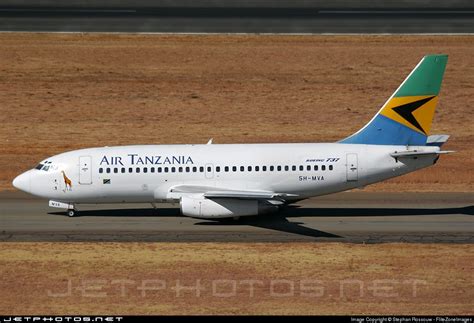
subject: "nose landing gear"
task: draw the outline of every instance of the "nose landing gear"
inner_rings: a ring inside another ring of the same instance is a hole
[[[78,214],[77,210],[73,209],[69,209],[67,212],[67,214],[69,217],[73,217],[77,216],[77,212]]]
[[[70,217],[74,217],[78,215],[78,211],[75,209],[74,204],[61,202],[50,200],[49,202],[49,206],[51,207],[58,208],[67,209],[67,215]]]

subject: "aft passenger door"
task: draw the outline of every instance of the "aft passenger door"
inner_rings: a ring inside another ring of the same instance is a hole
[[[80,157],[79,158],[79,184],[83,185],[87,185],[92,184],[92,173],[91,164],[92,164],[91,160],[91,156],[82,156]]]
[[[358,181],[358,155],[355,153],[348,153],[346,156],[346,167],[347,181]]]

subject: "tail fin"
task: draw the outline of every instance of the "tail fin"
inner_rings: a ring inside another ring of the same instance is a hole
[[[447,62],[448,55],[427,55],[418,64],[372,119],[372,120],[356,133],[340,141],[341,143],[362,144],[387,145],[425,145],[429,134],[437,102],[442,80]]]

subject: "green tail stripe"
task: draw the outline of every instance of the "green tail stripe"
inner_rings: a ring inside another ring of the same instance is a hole
[[[394,96],[395,97],[413,96],[434,95],[438,95],[440,90],[441,85],[448,57],[447,55],[426,55],[418,66],[404,82],[397,91]]]

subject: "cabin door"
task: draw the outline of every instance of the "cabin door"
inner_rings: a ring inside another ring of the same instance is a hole
[[[347,181],[358,181],[358,155],[355,153],[348,153],[346,156],[346,165]]]
[[[79,158],[79,184],[83,185],[87,185],[92,184],[92,173],[91,160],[91,156],[82,156],[80,157]]]

